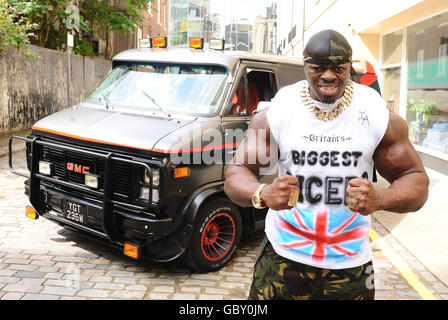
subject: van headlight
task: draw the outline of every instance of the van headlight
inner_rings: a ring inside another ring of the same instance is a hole
[[[160,197],[159,190],[154,188],[153,188],[151,192],[150,193],[150,188],[147,186],[141,186],[140,189],[139,199],[142,200],[149,201],[149,195],[151,194],[152,197],[151,198],[153,203],[158,203],[160,199]]]
[[[155,168],[151,168],[152,180],[152,184],[154,187],[158,187],[160,183],[160,170]],[[146,184],[150,184],[150,175],[151,177],[149,170],[145,168],[144,170],[143,181]]]
[[[159,190],[157,189],[153,189],[152,192],[152,202],[154,203],[158,203],[160,198],[159,197]]]
[[[141,186],[140,189],[139,199],[149,201],[149,194],[150,192],[149,187],[145,186]]]
[[[160,168],[150,168],[150,170],[144,167],[141,173],[140,179],[139,194],[139,199],[141,200],[150,201],[150,198],[152,203],[158,203],[160,199],[160,193],[159,189],[160,185]]]
[[[49,176],[52,175],[53,164],[45,161],[39,161],[39,173],[45,175]]]
[[[98,175],[90,174],[85,174],[85,185],[89,187],[94,189],[98,189],[99,183],[99,177]]]

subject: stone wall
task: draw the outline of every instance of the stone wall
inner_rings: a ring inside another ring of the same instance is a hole
[[[39,59],[32,59],[13,48],[0,54],[0,136],[16,131],[28,128],[38,120],[50,114],[68,107],[68,90],[67,86],[68,80],[67,53],[60,52],[30,45],[30,49],[39,55]],[[112,67],[110,61],[98,58],[93,58],[71,55],[70,106],[77,104],[87,97],[106,76]]]

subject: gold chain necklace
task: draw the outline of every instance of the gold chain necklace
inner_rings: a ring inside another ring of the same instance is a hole
[[[310,95],[309,86],[307,81],[305,81],[303,86],[301,92],[302,99],[306,107],[318,118],[324,121],[332,120],[336,118],[350,105],[354,91],[353,86],[353,81],[349,80],[345,88],[344,94],[342,98],[338,104],[333,110],[325,112],[319,109],[316,105],[312,99]]]

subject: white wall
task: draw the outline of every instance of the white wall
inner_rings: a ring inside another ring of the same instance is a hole
[[[369,55],[369,51],[362,43],[357,34],[370,27],[423,1],[424,0],[311,0],[279,0],[278,39],[280,43],[285,37],[287,41],[289,31],[295,23],[297,26],[297,37],[292,41],[293,47],[290,43],[283,51],[283,55],[294,56],[302,56],[302,50],[303,1],[305,1],[305,24],[306,28],[305,35],[305,43],[314,34],[319,31],[327,29],[333,29],[344,35],[353,47],[355,56],[358,52],[362,55]]]

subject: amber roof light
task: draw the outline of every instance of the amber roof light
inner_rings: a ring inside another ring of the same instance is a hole
[[[151,39],[152,41],[152,47],[155,48],[167,48],[167,37],[156,37]]]
[[[189,38],[189,44],[190,48],[201,49],[203,49],[203,42],[204,44],[203,38]]]

